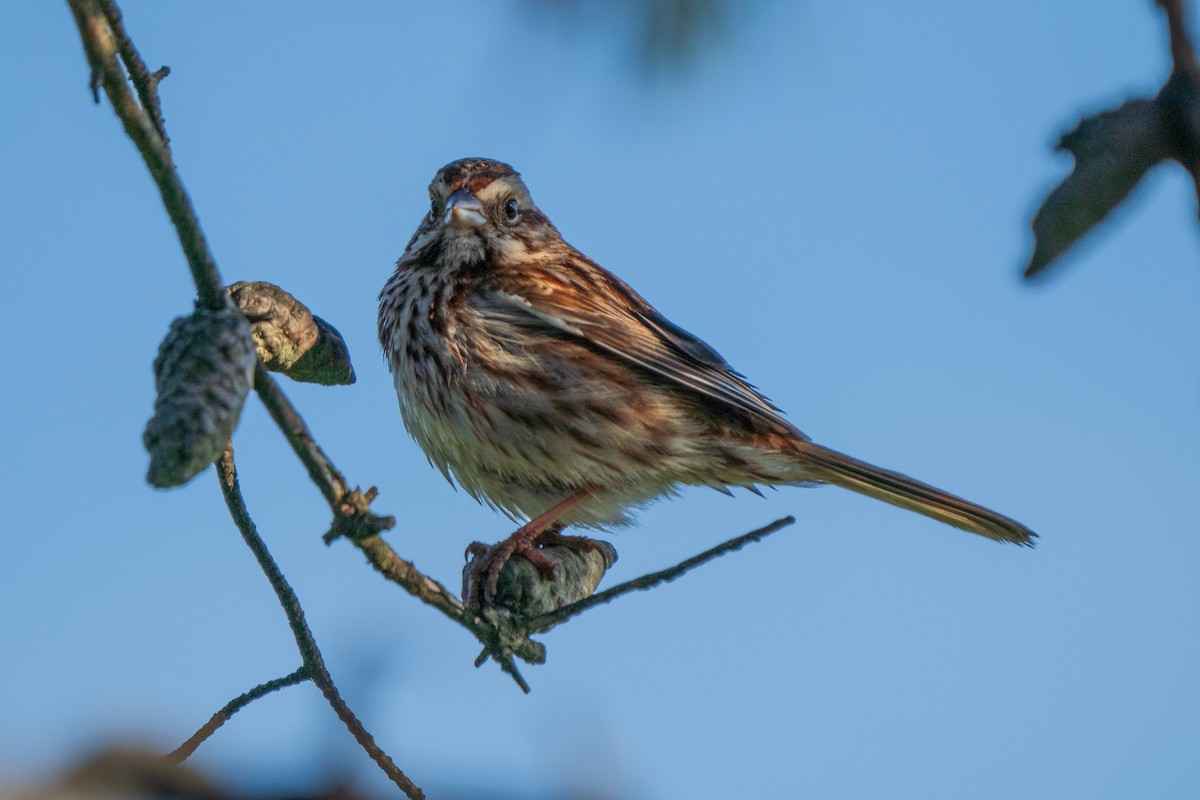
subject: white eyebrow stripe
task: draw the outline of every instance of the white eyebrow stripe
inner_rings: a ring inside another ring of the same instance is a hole
[[[523,183],[515,176],[506,176],[494,180],[485,187],[475,194],[482,203],[490,201],[501,195],[510,193],[518,197],[524,197],[528,194],[524,190]]]

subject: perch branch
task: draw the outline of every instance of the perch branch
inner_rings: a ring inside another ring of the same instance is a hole
[[[747,544],[759,541],[769,535],[795,523],[794,517],[789,516],[775,521],[763,527],[731,539],[669,568],[633,579],[551,612],[524,621],[523,626],[530,634],[542,633],[563,622],[596,606],[610,602],[618,597],[633,591],[650,589],[662,583],[672,581],[689,571],[713,559],[740,549]]]
[[[544,648],[521,633],[503,630],[467,609],[462,601],[442,584],[419,571],[415,565],[399,556],[391,546],[378,535],[350,540],[366,557],[371,566],[387,579],[399,585],[420,601],[436,609],[448,618],[467,629],[484,645],[486,655],[491,656],[526,694],[531,690],[512,660],[513,654],[530,663],[543,663],[545,656]],[[505,633],[516,633],[507,637]]]
[[[308,675],[349,731],[385,774],[410,798],[424,798],[423,792],[413,784],[385,752],[381,749],[344,702],[324,664],[322,655],[308,626],[298,599],[272,557],[249,515],[238,482],[232,447],[226,448],[217,465],[218,478],[228,509],[244,540],[251,550],[272,587],[286,616]]]

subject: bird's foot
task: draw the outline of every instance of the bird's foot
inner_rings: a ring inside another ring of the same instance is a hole
[[[589,487],[578,490],[530,520],[505,540],[490,547],[478,542],[472,543],[467,549],[467,554],[482,556],[471,566],[467,584],[465,603],[468,607],[479,608],[494,601],[501,572],[506,563],[515,555],[523,556],[548,577],[554,577],[555,563],[538,549],[537,543],[548,535],[556,538],[565,525],[559,520],[567,513],[596,494],[596,490]],[[573,540],[582,537],[558,537]]]
[[[467,583],[465,602],[469,608],[479,608],[494,601],[501,572],[511,558],[518,555],[524,557],[548,577],[552,577],[555,570],[555,563],[539,550],[538,542],[547,536],[558,537],[559,525],[542,530],[525,525],[506,539],[491,546],[478,542],[471,543],[466,550],[466,556],[480,556],[471,568]],[[583,537],[559,537],[565,539],[577,539]]]

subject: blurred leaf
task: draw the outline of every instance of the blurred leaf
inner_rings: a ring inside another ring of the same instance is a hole
[[[1157,103],[1149,100],[1133,100],[1118,108],[1083,119],[1075,130],[1063,136],[1057,148],[1073,154],[1076,162],[1072,173],[1047,197],[1032,223],[1035,240],[1034,252],[1024,274],[1027,278],[1034,276],[1059,257],[1106,216],[1123,200],[1149,169],[1170,155],[1170,147]]]
[[[681,69],[689,66],[729,33],[733,26],[733,9],[746,10],[750,4],[745,0],[737,5],[730,0],[528,0],[528,5],[541,17],[554,16],[591,36],[603,26],[597,24],[597,16],[616,25],[616,30],[624,30],[640,62],[649,69],[668,68]]]
[[[725,28],[723,24],[729,5],[725,0],[649,0],[633,5],[644,9],[645,17],[641,32],[642,52],[647,60],[679,65],[703,52],[706,46],[722,33]]]
[[[60,798],[109,798],[113,800],[151,800],[155,798],[178,798],[182,800],[218,800],[230,796],[212,784],[208,778],[191,768],[168,762],[161,754],[138,747],[126,746],[103,750],[87,758],[65,773],[53,784],[31,796],[52,800]]]

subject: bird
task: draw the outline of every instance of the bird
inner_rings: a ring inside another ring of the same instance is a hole
[[[535,203],[519,173],[506,163],[486,158],[463,158],[440,168],[429,186],[430,205],[379,295],[378,334],[395,386],[404,425],[433,465],[477,500],[524,524],[506,539],[490,547],[476,542],[467,550],[480,554],[471,572],[466,602],[477,607],[492,599],[503,564],[519,553],[547,572],[553,565],[538,547],[551,543],[584,544],[591,540],[561,534],[566,527],[604,529],[630,523],[631,512],[690,485],[726,491],[740,487],[833,484],[994,540],[1032,547],[1036,534],[1019,522],[900,473],[875,466],[813,442],[711,346],[666,318],[626,283],[569,244]],[[781,348],[781,338],[764,344]]]

